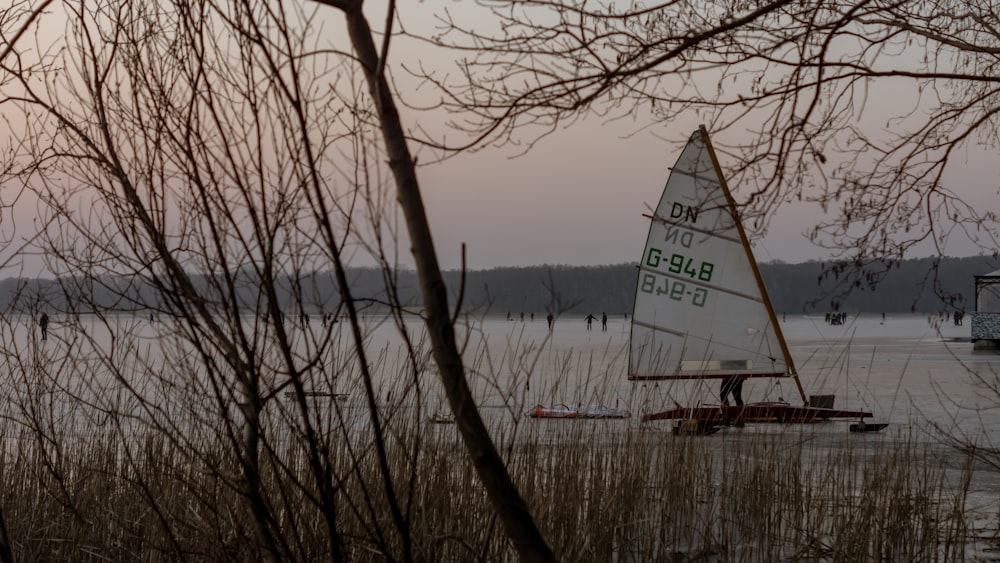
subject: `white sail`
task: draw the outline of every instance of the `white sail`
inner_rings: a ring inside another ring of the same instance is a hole
[[[730,194],[720,171],[707,134],[703,127],[692,135],[671,172],[653,217],[638,273],[638,282],[633,311],[629,368],[629,379],[645,380],[744,377],[776,377],[794,374],[794,367],[777,324]]]

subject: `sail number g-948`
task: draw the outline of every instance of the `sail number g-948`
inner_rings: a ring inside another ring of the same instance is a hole
[[[647,273],[643,275],[642,281],[639,288],[643,292],[659,296],[666,296],[675,301],[682,301],[689,298],[692,304],[699,307],[704,307],[708,291],[706,289],[698,287],[690,287],[682,281],[673,281],[667,278],[662,278],[658,284],[656,275]]]
[[[694,259],[675,253],[671,255],[668,259],[662,255],[662,251],[656,248],[650,248],[647,258],[646,265],[655,268],[659,268],[661,263],[666,264],[667,271],[674,274],[685,274],[692,278],[705,282],[711,281],[712,276],[714,269],[714,264],[709,262],[701,261],[696,263]]]

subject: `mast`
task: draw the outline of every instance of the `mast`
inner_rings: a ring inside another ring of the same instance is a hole
[[[764,284],[755,258],[749,243],[733,198],[704,124],[699,129],[724,194],[728,204],[729,211],[732,216],[742,244],[747,254],[757,284],[786,364],[792,377],[800,396],[804,403],[808,403],[807,399],[782,331],[778,322],[768,293]]]

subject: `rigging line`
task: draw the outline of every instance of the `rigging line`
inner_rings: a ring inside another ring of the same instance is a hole
[[[762,251],[767,255],[769,261],[774,262],[777,260],[774,257],[769,251],[764,241],[764,237],[758,237],[754,242],[756,247]]]
[[[761,339],[761,341],[758,345],[758,350],[757,355],[762,355],[765,357],[769,358],[773,361],[777,361],[773,352],[771,348],[771,339],[766,337]],[[766,347],[766,353],[762,354],[759,349],[765,347]],[[771,328],[771,334],[777,334],[777,331],[773,328]],[[764,329],[766,335],[770,323]]]

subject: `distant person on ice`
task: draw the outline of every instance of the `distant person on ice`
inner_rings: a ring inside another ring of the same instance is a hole
[[[49,318],[46,312],[41,315],[39,323],[41,332],[41,340],[47,340],[47,330],[49,323]]]
[[[549,313],[546,318],[548,325],[548,327],[551,331],[553,322],[554,317],[551,313]]]
[[[731,393],[733,397],[734,401],[737,406],[743,406],[742,393],[742,388],[744,379],[739,377],[730,377],[722,380],[721,387],[721,401],[723,405],[729,405],[727,396]]]
[[[606,313],[602,313],[602,331],[606,331],[607,329],[607,317]]]
[[[585,319],[587,323],[587,330],[591,330],[592,328],[592,322],[597,318],[592,315],[593,314],[588,314],[588,315]]]

